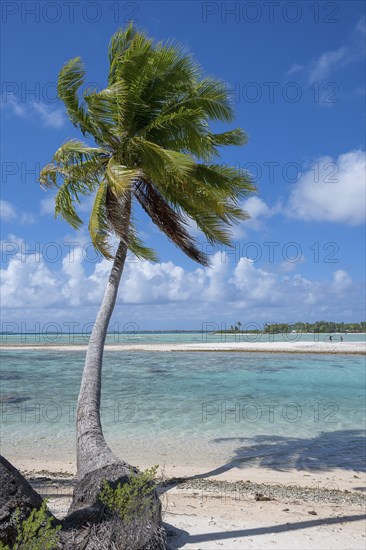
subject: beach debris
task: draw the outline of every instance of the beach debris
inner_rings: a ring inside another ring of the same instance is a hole
[[[286,508],[281,511],[288,512],[289,510],[289,508]]]
[[[274,500],[273,498],[266,496],[265,496],[261,493],[255,493],[255,500],[258,501],[269,501]]]
[[[307,512],[309,513],[307,514],[314,515],[318,515],[316,511],[312,510],[311,510]]]

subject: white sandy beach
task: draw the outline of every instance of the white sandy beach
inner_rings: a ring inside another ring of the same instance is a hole
[[[275,548],[279,550],[296,549],[333,549],[360,550],[365,547],[365,509],[360,501],[365,489],[365,475],[360,472],[337,470],[322,472],[297,471],[279,472],[263,468],[232,469],[218,475],[206,476],[214,465],[208,466],[206,470],[169,465],[160,474],[165,479],[186,478],[185,483],[180,479],[178,484],[173,480],[160,490],[164,514],[164,521],[169,533],[169,549],[202,550],[221,549],[225,550]],[[43,493],[50,498],[50,507],[55,514],[61,517],[66,514],[70,500],[75,463],[37,461],[18,461],[13,456],[13,462],[40,489],[47,479],[51,486],[43,487]],[[256,500],[255,491],[265,496],[272,500]],[[356,502],[349,501],[356,493]],[[340,490],[333,494],[331,490],[336,488]],[[146,464],[138,464],[143,469]],[[326,496],[327,488],[330,496]]]
[[[225,342],[215,343],[211,342],[178,344],[171,343],[157,344],[123,343],[105,345],[105,351],[136,351],[159,352],[252,352],[275,353],[303,353],[307,354],[311,353],[342,354],[366,354],[366,342],[306,342]],[[87,344],[68,344],[62,345],[56,344],[52,345],[39,343],[41,344],[1,344],[0,349],[11,350],[15,350],[19,349],[31,351],[40,349],[50,351],[50,350],[65,351],[85,351],[87,348]]]

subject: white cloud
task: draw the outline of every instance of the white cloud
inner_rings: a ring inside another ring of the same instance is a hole
[[[346,271],[342,270],[338,270],[334,272],[333,277],[333,287],[335,291],[343,291],[348,289],[352,284],[352,280],[348,273]]]
[[[41,200],[41,205],[40,212],[42,215],[53,214],[54,214],[55,208],[55,201],[54,197],[49,197]]]
[[[241,205],[242,209],[250,215],[250,219],[244,221],[237,225],[232,226],[231,231],[233,240],[238,240],[247,236],[247,230],[259,231],[264,229],[265,224],[265,220],[268,219],[281,212],[282,207],[280,203],[275,204],[273,207],[269,207],[262,199],[256,196],[252,196],[244,201]]]
[[[40,102],[33,101],[25,103],[20,101],[16,96],[11,95],[9,96],[3,96],[0,104],[2,109],[20,118],[28,119],[36,123],[40,122],[44,126],[58,129],[64,126],[65,122],[65,117],[61,108]]]
[[[13,221],[17,219],[17,215],[13,205],[9,202],[4,200],[0,200],[0,215],[2,220],[5,221],[9,222]]]
[[[252,196],[244,202],[243,207],[250,215],[251,219],[255,220],[261,216],[265,217],[269,217],[271,210],[266,204],[263,200],[256,196]]]
[[[267,219],[272,217],[280,212],[282,208],[280,203],[275,204],[273,207],[269,207],[263,200],[256,196],[252,196],[243,203],[243,209],[249,213],[251,219],[245,222],[245,226],[258,230],[258,229],[262,228],[264,218]]]
[[[365,152],[358,150],[340,155],[336,161],[330,157],[323,157],[317,160],[308,171],[304,173],[294,188],[289,198],[288,204],[285,210],[288,216],[300,219],[344,223],[350,225],[359,225],[365,221],[366,187],[366,165]]]
[[[66,280],[62,286],[61,291],[63,295],[72,307],[80,306],[84,294],[82,285],[84,285],[86,280],[85,272],[82,263],[83,256],[82,253],[82,248],[79,246],[71,251],[64,258],[62,262],[62,270],[64,275],[66,275]]]
[[[32,224],[36,222],[36,218],[34,214],[25,212],[21,212],[19,216],[19,222],[22,224]]]
[[[30,224],[35,222],[35,216],[30,213],[22,211],[17,211],[14,206],[9,202],[4,200],[0,200],[0,212],[1,220],[7,222],[11,223],[16,221],[22,224]]]
[[[64,126],[65,120],[62,110],[43,103],[37,103],[35,102],[31,104],[34,112],[38,114],[44,126],[54,128],[60,128]]]
[[[311,280],[300,275],[284,275],[258,267],[253,260],[241,258],[237,264],[231,264],[225,254],[218,253],[213,256],[212,269],[198,267],[192,270],[186,270],[172,262],[166,262],[154,264],[147,262],[128,262],[125,267],[116,307],[116,317],[125,320],[138,320],[142,328],[182,327],[192,327],[208,321],[216,322],[237,320],[238,315],[249,322],[324,318],[359,318],[361,310],[362,291],[346,271],[338,269],[327,281]],[[52,320],[76,320],[93,321],[103,295],[112,263],[104,260],[96,264],[90,275],[86,270],[81,246],[63,258],[61,270],[55,264],[47,263],[42,254],[29,254],[25,257],[19,252],[12,256],[6,268],[2,270],[1,294],[5,320],[29,320],[44,322]]]
[[[344,47],[342,47],[337,50],[325,52],[317,59],[311,62],[308,67],[308,82],[310,83],[322,81],[329,77],[331,73],[339,69],[350,62],[351,58],[349,50]]]
[[[362,59],[365,55],[365,19],[363,18],[357,24],[347,44],[335,49],[323,53],[318,57],[306,64],[302,64],[294,63],[287,72],[288,75],[295,74],[304,74],[308,84],[324,81],[329,78],[337,71],[349,65]]]
[[[60,284],[55,273],[50,271],[38,255],[29,255],[25,258],[18,254],[11,259],[7,268],[1,270],[1,300],[3,308],[22,308],[26,307],[39,308],[43,309],[57,304],[59,300],[59,288]]]
[[[6,97],[3,95],[1,99],[1,107],[2,109],[6,109],[10,112],[19,117],[25,117],[26,115],[26,109],[25,104],[20,102],[16,97],[16,96],[11,95]]]
[[[294,63],[286,73],[288,75],[295,74],[301,72],[305,68],[304,66],[297,63]]]
[[[263,230],[265,220],[282,213],[288,217],[309,221],[315,221],[341,223],[349,225],[359,225],[364,223],[366,215],[366,160],[365,151],[356,150],[341,155],[335,159],[329,156],[321,157],[312,162],[310,168],[304,171],[284,204],[278,203],[271,207],[262,199],[256,196],[251,197],[242,204],[243,209],[251,215],[250,219],[233,228],[233,236],[238,239],[245,237],[247,229],[258,231]],[[286,262],[280,267],[280,271],[292,271],[293,265]]]
[[[305,261],[305,256],[300,254],[300,258],[296,258],[296,262],[284,261],[280,263],[279,268],[278,268],[280,272],[287,273],[294,271],[298,266],[300,264],[304,263]]]

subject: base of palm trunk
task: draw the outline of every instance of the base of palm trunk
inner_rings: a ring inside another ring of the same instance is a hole
[[[153,495],[153,513],[149,513],[147,517],[136,518],[127,525],[118,520],[115,514],[110,513],[99,499],[99,493],[106,479],[113,488],[128,481],[130,475],[138,470],[121,461],[92,471],[76,484],[74,491],[72,503],[67,516],[61,521],[54,518],[53,526],[61,525],[60,538],[57,548],[65,550],[166,550],[166,534],[162,525],[161,506],[156,490]],[[14,512],[18,507],[21,519],[26,519],[34,508],[39,509],[43,500],[16,468],[0,455],[0,542],[13,547],[17,533],[14,518]],[[54,516],[48,511],[49,516]]]
[[[126,550],[166,550],[166,534],[162,525],[161,506],[157,493],[154,492],[151,510],[147,516],[134,519],[126,525],[100,501],[99,496],[105,480],[112,488],[127,482],[131,473],[136,473],[137,469],[119,460],[113,464],[98,468],[85,475],[76,485],[73,496],[73,500],[63,524],[63,537],[64,543],[81,550],[98,550],[102,548]]]
[[[2,456],[0,456],[0,542],[11,547],[14,545],[17,533],[14,514],[18,509],[20,514],[19,518],[21,521],[27,518],[33,509],[39,509],[43,501],[41,497],[31,486],[18,470]],[[55,520],[56,525],[58,520]]]

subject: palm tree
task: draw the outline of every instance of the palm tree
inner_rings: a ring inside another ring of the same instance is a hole
[[[84,82],[85,71],[80,58],[71,59],[61,69],[58,81],[58,95],[64,103],[71,122],[86,136],[94,141],[93,147],[75,139],[67,141],[56,152],[51,163],[43,168],[40,179],[42,187],[56,188],[55,215],[60,216],[76,229],[83,223],[75,208],[83,196],[95,195],[89,222],[89,232],[95,248],[106,258],[114,260],[102,303],[88,344],[77,409],[77,467],[79,480],[92,471],[120,461],[107,445],[102,432],[100,413],[102,359],[107,330],[117,297],[118,288],[128,249],[140,259],[156,261],[155,252],[144,245],[138,236],[134,211],[138,203],[160,230],[190,258],[205,266],[209,264],[208,258],[199,248],[189,229],[189,225],[193,220],[210,243],[230,244],[229,225],[249,217],[240,207],[240,199],[255,191],[248,177],[231,167],[213,161],[219,157],[218,147],[228,145],[243,145],[246,140],[244,132],[239,129],[214,134],[209,127],[209,121],[231,122],[233,114],[225,87],[220,80],[203,76],[199,65],[182,49],[171,44],[155,43],[130,25],[126,30],[117,32],[110,40],[108,85],[104,90],[89,89],[80,97],[79,89]],[[115,255],[112,246],[115,235],[119,242]]]

